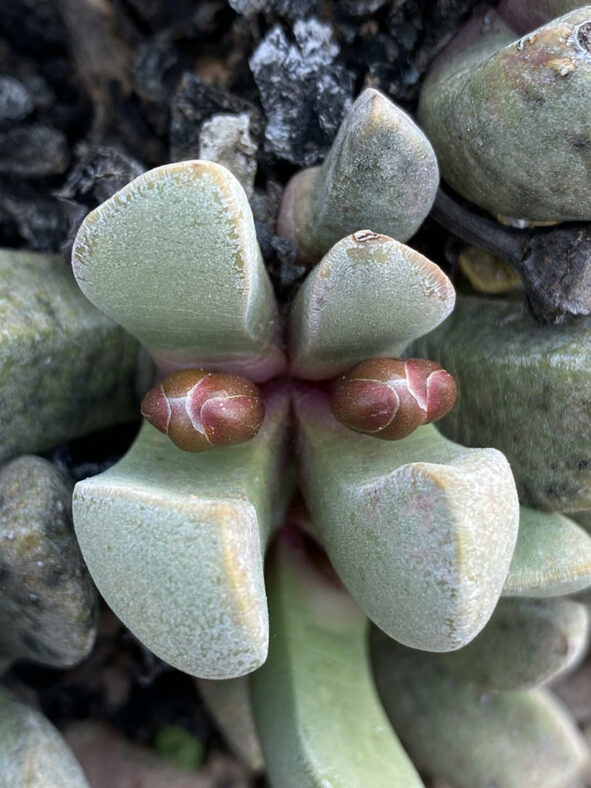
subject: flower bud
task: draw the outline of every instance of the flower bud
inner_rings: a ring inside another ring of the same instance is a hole
[[[419,359],[402,360],[382,358],[361,362],[337,380],[333,386],[331,400],[332,411],[338,420],[351,429],[387,440],[396,440],[406,437],[419,426],[439,419],[452,409],[456,396],[456,386],[454,378],[435,362]]]
[[[156,428],[169,436],[173,443],[184,451],[199,452],[218,446],[226,446],[248,441],[256,435],[264,419],[264,406],[257,387],[247,379],[230,374],[209,372],[197,369],[188,369],[174,372],[152,388],[145,396],[141,404],[141,414]]]

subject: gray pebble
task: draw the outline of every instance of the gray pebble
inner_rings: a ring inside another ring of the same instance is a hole
[[[71,517],[71,486],[47,460],[25,454],[0,468],[0,654],[7,659],[26,659],[52,667],[69,667],[83,659],[92,648],[96,633],[97,594],[82,559],[74,534]]]

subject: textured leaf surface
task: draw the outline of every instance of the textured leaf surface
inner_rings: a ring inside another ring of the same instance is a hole
[[[276,304],[257,242],[254,223],[246,195],[236,178],[221,165],[197,160],[164,165],[141,175],[87,216],[74,242],[72,264],[78,283],[88,298],[145,344],[165,373],[177,368],[205,366],[264,380],[281,371],[284,359],[276,343],[279,329]]]
[[[549,597],[575,593],[591,586],[591,537],[572,520],[556,512],[548,513],[522,507],[520,511],[519,534],[509,573],[503,592],[504,596]]]
[[[139,639],[165,661],[188,673],[205,678],[232,678],[250,672],[266,659],[268,640],[268,621],[263,574],[263,552],[272,524],[277,521],[286,407],[285,397],[278,396],[268,404],[267,418],[258,436],[245,444],[200,454],[183,453],[153,427],[145,423],[135,444],[121,461],[106,472],[77,484],[74,494],[74,522],[81,549],[96,584],[110,606]]]
[[[415,233],[430,211],[439,182],[439,170],[431,143],[409,115],[376,90],[368,88],[356,100],[340,128],[331,150],[322,166],[304,170],[292,179],[285,193],[279,223],[279,232],[295,240],[301,257],[309,262],[316,262],[341,238],[364,228],[392,236],[403,242]]]
[[[336,244],[308,276],[298,293],[292,309],[289,326],[289,351],[293,374],[305,379],[326,379],[343,372],[358,362],[375,357],[398,357],[411,341],[434,328],[450,314],[455,302],[455,292],[451,283],[439,267],[412,249],[388,237],[365,231],[347,237]]]
[[[589,613],[585,606],[569,599],[503,599],[498,604],[490,620],[482,631],[470,644],[458,651],[441,657],[448,669],[460,680],[471,682],[486,691],[527,689],[549,681],[570,668],[583,658],[588,643]]]
[[[505,582],[517,536],[518,520],[518,501],[509,466],[503,455],[495,450],[469,450],[443,438],[431,424],[421,427],[402,441],[386,442],[354,433],[338,424],[330,412],[323,394],[307,390],[296,397],[296,410],[299,428],[300,478],[303,494],[322,541],[339,576],[367,615],[392,637],[412,647],[434,651],[450,651],[465,645],[480,631],[492,613]]]

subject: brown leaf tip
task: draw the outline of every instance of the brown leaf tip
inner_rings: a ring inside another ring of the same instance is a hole
[[[454,378],[435,362],[419,359],[403,360],[383,358],[361,362],[334,382],[331,394],[331,406],[336,419],[351,429],[387,440],[396,440],[406,437],[419,426],[437,420],[450,411],[455,402],[457,390]]]
[[[155,427],[169,436],[175,445],[185,451],[198,452],[218,446],[235,445],[249,440],[257,434],[264,418],[264,405],[257,387],[247,379],[231,374],[207,372],[201,369],[186,369],[172,373],[148,392],[141,403],[141,414]]]

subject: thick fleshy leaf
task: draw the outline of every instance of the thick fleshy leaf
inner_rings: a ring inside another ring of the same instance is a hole
[[[88,655],[94,643],[97,623],[97,595],[84,564],[74,533],[71,516],[71,487],[50,462],[37,457],[23,456],[0,467],[0,641],[0,656],[11,660],[24,659],[55,668],[71,667]]]
[[[513,29],[521,35],[528,33],[538,27],[560,16],[580,7],[580,0],[501,0],[497,8],[498,13],[510,24]]]
[[[364,787],[418,788],[423,784],[390,727],[379,702],[371,677],[366,644],[367,620],[340,583],[317,545],[292,526],[280,532],[269,563],[270,648],[268,661],[251,678],[253,710],[271,784],[277,788]]]
[[[440,268],[414,250],[388,237],[363,230],[339,241],[310,273],[298,293],[292,309],[289,326],[289,352],[293,374],[301,378],[315,380],[331,378],[366,358],[399,356],[410,342],[439,325],[454,308],[455,294],[452,284]]]
[[[529,785],[544,788],[569,788],[582,782],[582,770],[587,765],[589,754],[580,732],[564,708],[544,689],[488,694],[453,677],[445,668],[439,656],[406,649],[375,630],[372,645],[372,655],[377,686],[386,711],[414,762],[428,774],[444,779],[457,788],[524,788]]]
[[[495,607],[506,578],[517,537],[519,511],[517,497],[509,465],[501,453],[492,449],[470,450],[444,439],[431,424],[420,427],[408,437],[392,443],[353,433],[338,423],[331,414],[324,394],[310,389],[296,393],[296,413],[299,427],[300,479],[304,497],[317,531],[338,574],[365,613],[390,636],[410,646],[431,651],[449,651],[463,647],[482,629]]]
[[[546,24],[522,38],[493,9],[486,7],[471,18],[466,26],[436,59],[422,89],[417,118],[435,148],[443,178],[462,196],[494,214],[535,222],[591,221],[591,195],[588,185],[588,174],[591,167],[591,149],[589,145],[589,92],[591,85],[591,6],[586,5]]]
[[[455,407],[439,424],[441,431],[450,438],[469,446],[494,446],[505,454],[511,465],[523,505],[568,512],[591,507],[591,318],[580,318],[574,322],[557,326],[542,326],[535,322],[520,303],[461,296],[454,312],[442,326],[415,343],[413,352],[438,362],[456,378],[458,397]]]
[[[0,783],[7,788],[90,788],[79,765],[58,731],[38,712],[28,706],[4,689],[0,689]]]
[[[11,250],[0,250],[0,461],[28,452],[44,451],[57,444],[136,417],[139,397],[136,392],[139,345],[117,325],[91,305],[80,292],[67,267],[59,256]],[[148,386],[150,369],[144,380]]]
[[[341,238],[364,228],[392,236],[403,242],[409,239],[418,229],[431,209],[439,182],[437,160],[428,139],[409,115],[376,90],[368,88],[356,100],[340,128],[329,154],[321,167],[314,167],[298,173],[289,184],[284,196],[278,224],[279,234],[288,236],[296,243],[300,260],[306,263],[315,263]]]
[[[459,680],[471,682],[484,691],[499,691],[527,689],[549,681],[570,668],[583,658],[588,643],[589,613],[585,605],[566,599],[504,599],[499,602],[490,620],[480,634],[469,644],[461,650],[440,656],[446,666]]]
[[[572,520],[556,512],[547,513],[523,507],[520,511],[520,520],[517,544],[502,596],[527,597],[551,597],[575,593],[591,586],[591,537]]]
[[[244,676],[233,679],[220,680],[197,679],[196,684],[203,701],[222,733],[230,749],[253,771],[261,771],[264,765],[262,752],[255,726],[250,699],[250,683],[248,677]]]
[[[163,371],[200,366],[246,375],[254,380],[264,380],[280,372],[284,365],[283,355],[278,346],[279,324],[272,288],[259,250],[252,214],[242,186],[226,168],[212,162],[198,160],[164,165],[141,175],[87,216],[74,241],[72,264],[78,283],[87,297],[146,345]]]
[[[79,482],[75,489],[73,509],[76,532],[84,558],[99,589],[113,610],[141,641],[163,659],[183,671],[205,678],[231,678],[251,672],[267,658],[268,621],[263,574],[263,554],[270,529],[281,513],[281,468],[287,412],[286,397],[278,391],[268,398],[266,420],[257,437],[247,443],[200,454],[183,453],[151,425],[145,424],[130,451],[120,462],[101,475]]]

